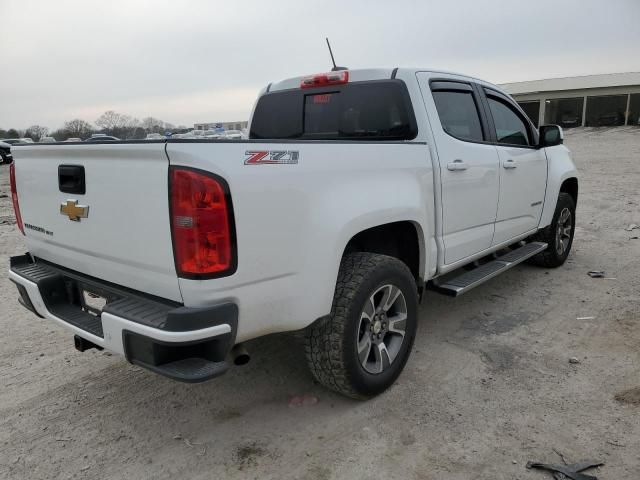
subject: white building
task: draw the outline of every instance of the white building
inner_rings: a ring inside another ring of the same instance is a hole
[[[501,85],[518,103],[537,126],[541,124],[556,124],[566,128],[581,126],[601,126],[640,125],[640,72],[619,73],[547,79],[511,83]]]

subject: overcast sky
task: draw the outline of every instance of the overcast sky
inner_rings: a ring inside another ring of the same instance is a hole
[[[352,68],[410,66],[441,68],[474,75],[495,83],[587,74],[640,71],[640,0],[459,0],[385,1],[277,0],[245,1],[164,0],[0,0],[0,59],[3,71],[0,80],[0,128],[25,128],[34,123],[58,129],[64,121],[77,117],[92,122],[107,109],[141,118],[149,115],[178,125],[247,119],[259,88],[277,79],[329,70],[330,61],[323,37],[330,36],[337,63]]]

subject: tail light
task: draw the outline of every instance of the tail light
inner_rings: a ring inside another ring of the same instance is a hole
[[[178,275],[185,278],[204,279],[229,275],[235,272],[237,261],[234,221],[231,200],[227,183],[222,178],[207,172],[183,167],[170,167],[169,180],[171,227],[175,262]]]
[[[9,173],[10,171],[10,185],[11,197],[13,205],[17,225],[23,236],[25,233],[20,210],[16,185],[15,162],[10,164]]]
[[[349,77],[349,71],[342,70],[340,71],[330,72],[312,75],[302,79],[300,86],[300,88],[309,88],[343,84],[348,83]]]

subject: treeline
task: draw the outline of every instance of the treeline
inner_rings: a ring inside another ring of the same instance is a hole
[[[26,129],[18,129],[10,128],[6,130],[0,128],[0,138],[30,138],[35,142],[39,142],[42,137],[52,137],[57,141],[63,141],[69,138],[80,138],[84,140],[94,134],[99,133],[114,136],[124,140],[143,139],[150,133],[158,133],[162,134],[166,132],[177,133],[183,133],[191,129],[185,126],[176,126],[170,123],[151,117],[147,117],[140,120],[131,116],[111,111],[107,111],[95,120],[93,124],[81,119],[75,119],[65,122],[62,128],[52,131],[47,127],[39,125],[33,125]]]

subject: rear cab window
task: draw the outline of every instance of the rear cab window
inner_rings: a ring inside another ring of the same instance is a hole
[[[401,80],[391,79],[359,82],[315,88],[295,89],[271,92],[264,95],[258,100],[251,123],[250,138],[255,139],[350,140],[383,141],[411,140],[417,136],[417,126],[415,116],[406,86]]]

